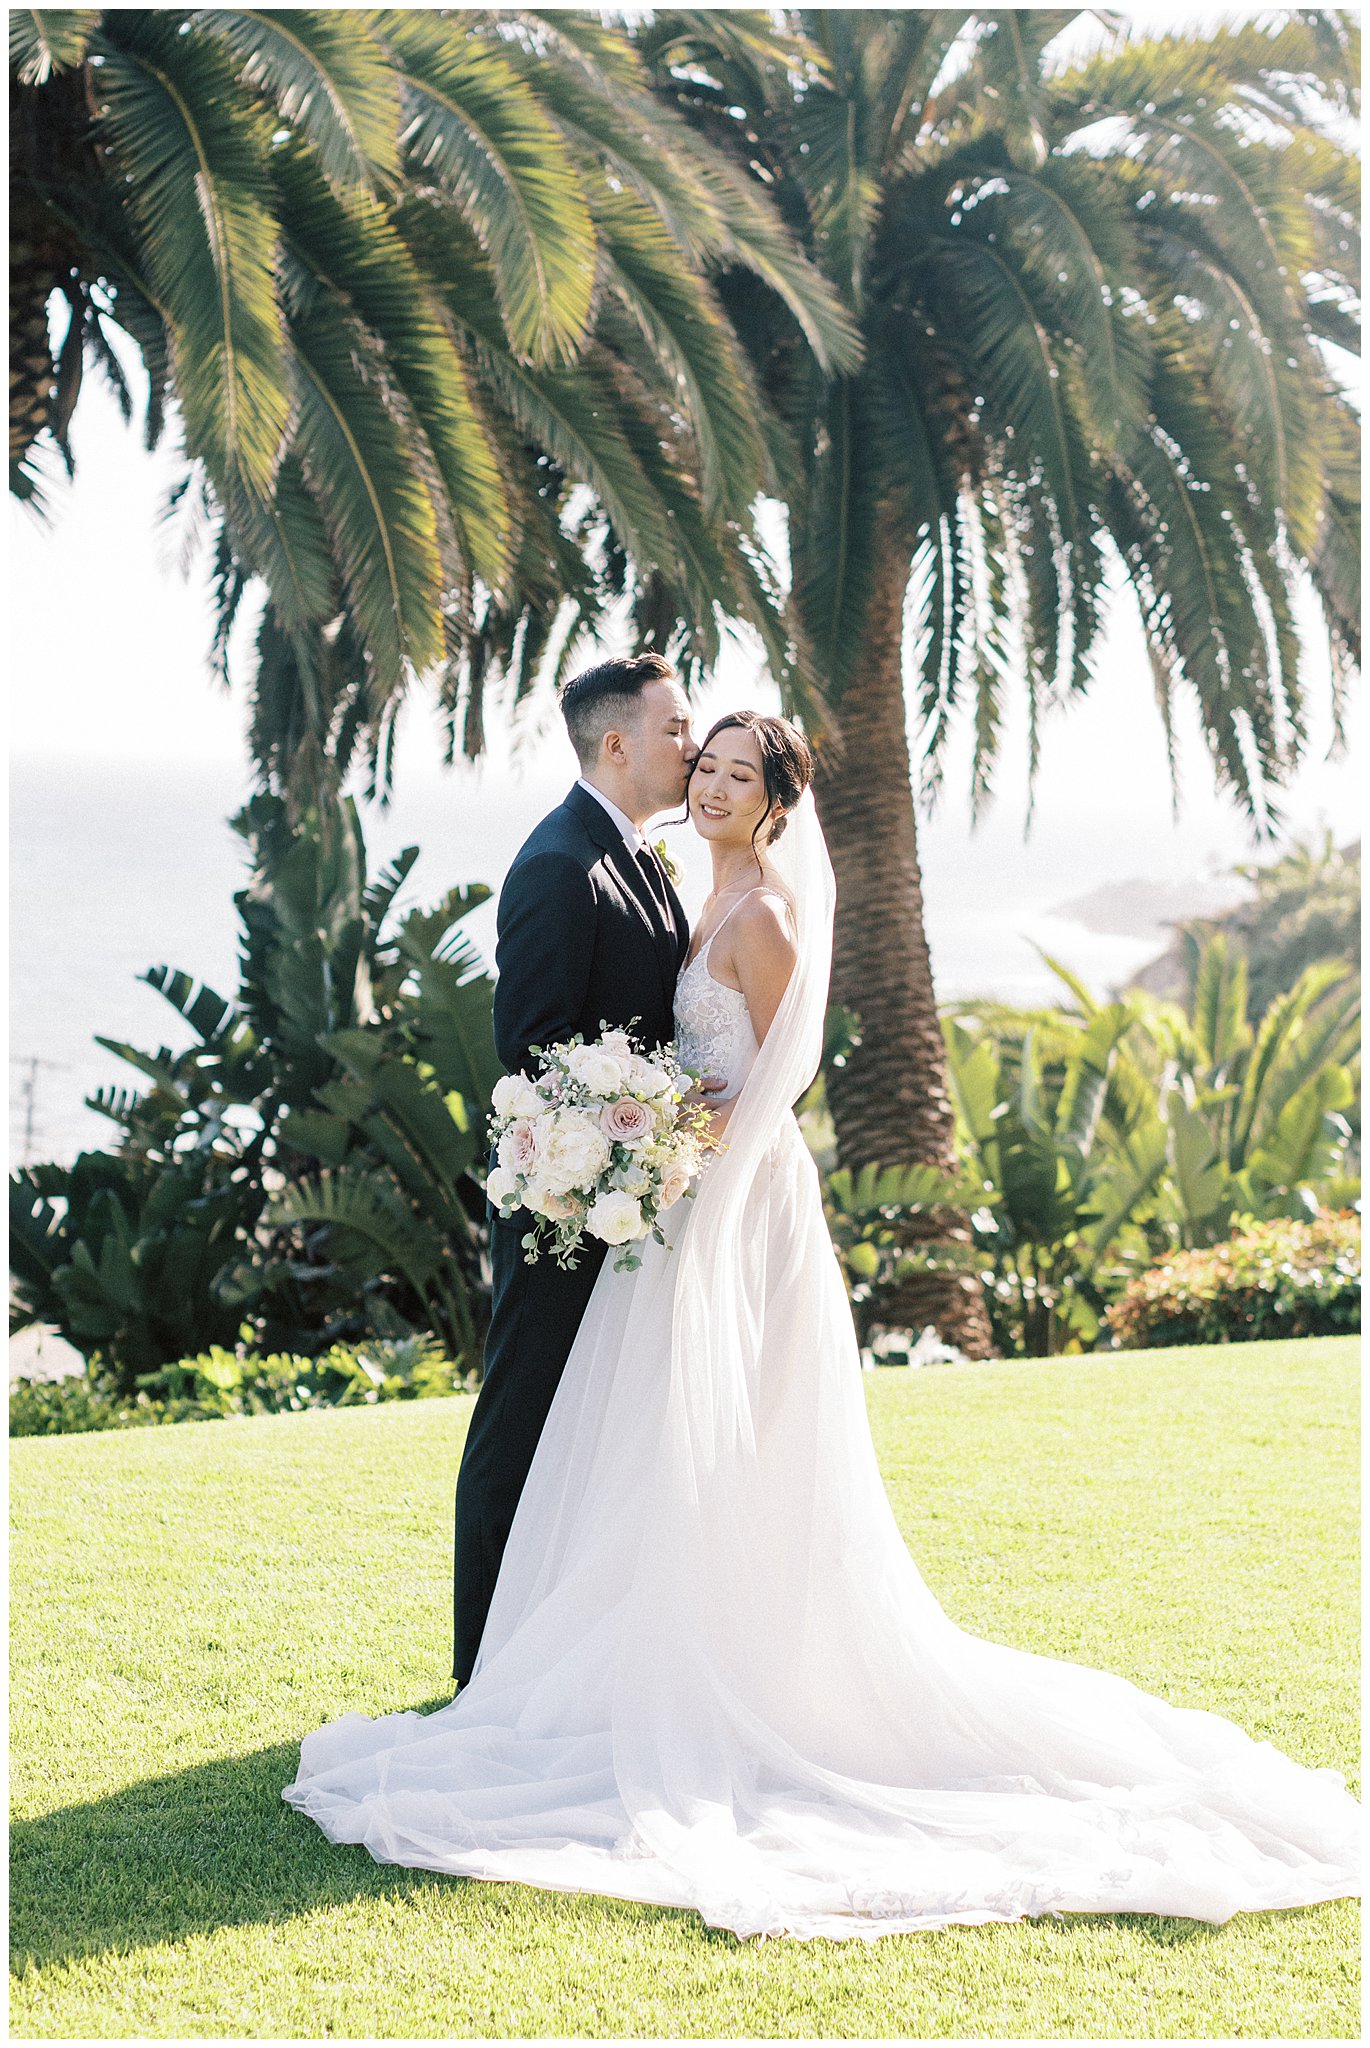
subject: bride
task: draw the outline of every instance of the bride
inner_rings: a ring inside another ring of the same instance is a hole
[[[1215,1713],[1173,1706],[1118,1675],[991,1642],[962,1630],[942,1609],[905,1548],[876,1467],[851,1316],[824,1219],[817,1173],[791,1110],[819,1067],[830,966],[835,887],[811,793],[808,745],[788,722],[743,711],[712,729],[688,785],[689,817],[710,843],[716,885],[674,999],[684,1060],[729,1082],[715,1119],[722,1137],[691,1199],[665,1213],[666,1246],[647,1241],[636,1271],[600,1271],[521,1495],[471,1682],[442,1710],[369,1718],[353,1712],[307,1736],[288,1799],[338,1842],[363,1844],[377,1861],[683,1907],[740,1936],[856,1937],[1067,1912],[1148,1912],[1207,1920],[1358,1895],[1360,1808],[1336,1769],[1304,1767]]]

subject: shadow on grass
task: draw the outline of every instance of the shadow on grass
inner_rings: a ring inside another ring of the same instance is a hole
[[[298,1764],[298,1745],[292,1741],[143,1782],[111,1796],[16,1823],[12,1833],[10,1874],[11,1950],[18,1972],[85,1957],[129,1952],[225,1927],[282,1923],[314,1909],[372,1897],[400,1898],[441,1883],[460,1894],[478,1886],[482,1924],[491,1932],[520,1888],[374,1863],[366,1849],[333,1845],[279,1796]],[[604,1898],[542,1893],[551,1910],[574,1914],[579,1907],[641,1925],[643,1918],[675,1924],[688,1920],[701,1946],[742,1947],[733,1933],[703,1925],[691,1911]],[[1161,1915],[1072,1915],[1030,1923],[1066,1935],[1082,1924],[1125,1923],[1158,1947],[1172,1948],[1224,1935],[1224,1927]],[[956,1927],[959,1938],[990,1938],[1003,1929],[996,1924]],[[417,1707],[423,1713],[448,1703],[444,1694]]]
[[[285,1923],[311,1910],[369,1898],[398,1898],[439,1885],[478,1897],[481,1925],[493,1932],[506,1914],[519,1918],[518,1886],[485,1884],[446,1874],[375,1863],[365,1848],[334,1845],[279,1796],[298,1768],[299,1743],[292,1741],[141,1782],[116,1794],[15,1823],[11,1833],[10,1914],[12,1964],[19,1973],[82,1958],[130,1952],[226,1927]],[[639,1927],[644,1917],[669,1923],[696,1919],[687,1909],[660,1908],[605,1898],[544,1893],[549,1909],[621,1914]],[[447,1692],[414,1706],[427,1713],[450,1702]],[[732,1935],[699,1927],[708,1939],[734,1943]]]

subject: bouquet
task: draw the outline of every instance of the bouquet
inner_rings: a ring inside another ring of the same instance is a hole
[[[572,1270],[585,1234],[622,1249],[614,1264],[618,1272],[641,1265],[631,1246],[650,1235],[665,1243],[657,1217],[693,1191],[691,1183],[702,1167],[709,1113],[702,1105],[682,1112],[680,1103],[696,1076],[680,1065],[673,1044],[648,1057],[626,1029],[604,1030],[597,1040],[587,1042],[582,1034],[548,1049],[533,1047],[541,1066],[535,1081],[520,1072],[502,1077],[495,1087],[489,1129],[499,1160],[488,1176],[487,1195],[503,1217],[524,1206],[539,1219],[522,1241],[529,1264],[538,1258],[542,1238],[549,1234],[557,1264]]]

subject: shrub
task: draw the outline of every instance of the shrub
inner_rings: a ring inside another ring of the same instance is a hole
[[[10,1181],[11,1330],[46,1323],[112,1376],[129,1399],[151,1374],[193,1354],[218,1355],[248,1321],[247,1343],[263,1354],[311,1354],[434,1333],[452,1355],[479,1356],[488,1292],[485,1257],[485,1118],[500,1069],[492,1031],[493,984],[460,921],[491,893],[483,884],[449,890],[433,909],[393,910],[419,852],[414,845],[371,881],[355,799],[338,796],[293,818],[281,798],[259,792],[231,821],[252,851],[250,882],[234,896],[241,918],[239,991],[230,1002],[183,971],[157,966],[143,974],[194,1037],[185,1050],[147,1053],[113,1038],[98,1039],[151,1082],[141,1091],[103,1088],[86,1100],[116,1127],[114,1148],[20,1168]]]
[[[1175,1253],[1131,1281],[1120,1299],[1106,1310],[1105,1319],[1120,1346],[1134,1348],[1355,1332],[1360,1328],[1360,1220],[1353,1211],[1329,1212],[1312,1220],[1249,1221],[1239,1235],[1217,1245]]]
[[[221,1346],[140,1377],[138,1392],[129,1396],[98,1356],[82,1372],[56,1381],[17,1380],[10,1390],[10,1436],[66,1434],[405,1399],[431,1398],[474,1389],[475,1376],[447,1357],[435,1342],[419,1337],[392,1343],[373,1341],[354,1348],[337,1345],[318,1357],[228,1351]]]
[[[132,1423],[157,1419],[150,1414],[138,1416],[96,1364],[88,1363],[83,1371],[55,1380],[16,1379],[9,1388],[9,1434],[16,1437],[81,1433],[125,1427]]]

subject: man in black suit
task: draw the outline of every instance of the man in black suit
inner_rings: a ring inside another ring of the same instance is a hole
[[[582,772],[565,800],[535,827],[508,871],[498,902],[494,1024],[497,1052],[507,1070],[537,1071],[532,1048],[630,1025],[649,1051],[674,1036],[673,991],[690,942],[685,910],[640,828],[655,814],[681,805],[697,750],[691,735],[688,700],[665,657],[651,653],[599,665],[569,682],[561,706]],[[460,1687],[470,1678],[514,1512],[569,1351],[608,1247],[588,1238],[570,1272],[545,1255],[529,1266],[520,1241],[536,1220],[525,1208],[504,1219],[491,1207],[489,1214],[493,1291],[482,1388],[472,1415],[458,1478],[455,1509],[454,1675]]]

